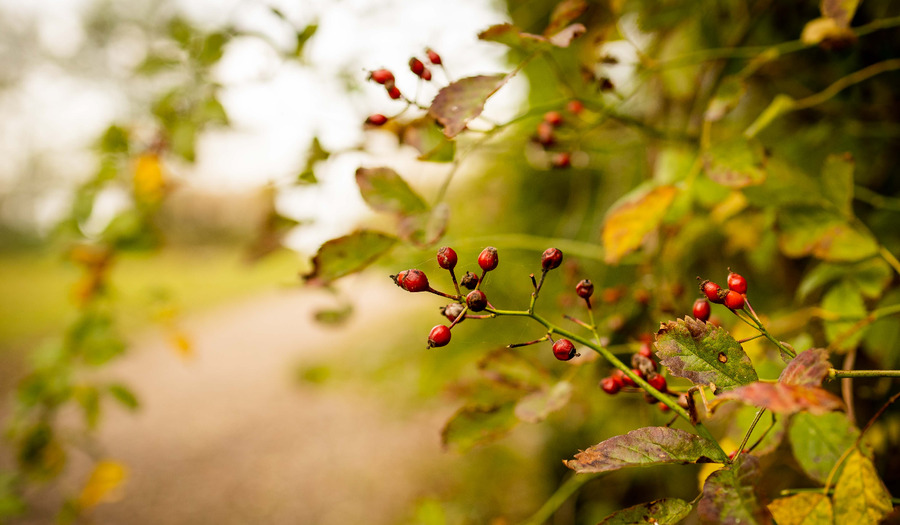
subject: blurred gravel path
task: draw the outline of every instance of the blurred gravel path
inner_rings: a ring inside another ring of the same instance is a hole
[[[357,309],[350,322],[338,329],[319,326],[311,319],[316,307],[333,304],[335,300],[320,292],[303,290],[273,292],[183,320],[182,325],[193,339],[195,358],[182,363],[161,333],[149,333],[133,345],[130,355],[103,372],[133,387],[142,403],[136,415],[111,406],[98,432],[105,456],[124,462],[131,471],[122,500],[97,507],[93,513],[96,523],[109,524],[331,524],[364,523],[378,525],[405,521],[414,502],[434,483],[435,468],[451,458],[440,451],[439,430],[453,408],[401,414],[360,384],[348,389],[299,385],[293,375],[298,362],[349,362],[341,348],[385,311],[376,301],[397,291],[387,279],[355,281]],[[62,484],[75,491],[89,473],[88,461],[74,457]],[[416,306],[415,301],[400,301],[396,315]],[[53,494],[39,496],[52,509]],[[51,519],[46,514],[33,523]]]

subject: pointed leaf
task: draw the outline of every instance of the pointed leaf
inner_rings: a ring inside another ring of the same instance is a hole
[[[567,48],[575,38],[579,37],[586,31],[586,27],[581,24],[572,24],[549,37],[548,41],[555,46],[562,48]]]
[[[760,184],[766,179],[766,157],[762,145],[757,142],[739,136],[732,139],[713,144],[704,154],[704,166],[707,176],[714,181],[725,186],[737,188]]]
[[[553,412],[557,411],[566,406],[571,398],[573,389],[572,384],[566,381],[561,381],[548,389],[532,393],[524,397],[517,402],[514,410],[515,414],[521,421],[529,423],[537,423],[544,420]]]
[[[885,516],[893,510],[890,495],[871,461],[862,454],[859,450],[855,450],[847,459],[842,473],[837,483],[833,494],[835,523],[861,525],[876,524]]]
[[[126,480],[128,473],[127,468],[121,463],[110,460],[104,460],[97,463],[87,482],[82,489],[78,499],[78,504],[81,509],[89,509],[105,501],[111,500],[113,494]]]
[[[573,24],[557,30],[554,28],[554,33],[548,33],[549,37],[525,32],[511,24],[506,23],[494,25],[478,34],[478,38],[485,41],[491,41],[500,43],[529,52],[540,50],[547,50],[557,47],[565,48],[569,46],[572,40],[587,31],[583,24]]]
[[[792,449],[793,455],[803,470],[809,477],[817,482],[824,484],[839,458],[849,447],[853,446],[859,434],[858,429],[851,424],[843,413],[830,413],[819,415],[801,413],[794,416],[791,420],[789,432],[789,438]]]
[[[813,348],[800,353],[788,365],[782,372],[779,378],[779,382],[792,385],[811,386],[815,387],[820,386],[832,367],[828,359],[828,352],[823,349]]]
[[[756,382],[738,387],[717,397],[715,401],[736,400],[761,408],[765,408],[779,414],[791,414],[803,411],[808,411],[814,414],[822,414],[845,408],[843,402],[836,396],[821,388],[780,383],[771,383]]]
[[[603,224],[602,239],[605,252],[605,262],[612,264],[617,263],[626,255],[637,249],[648,234],[657,229],[678,192],[675,186],[659,186],[649,191],[639,190],[639,194],[631,193],[622,199],[610,209]]]
[[[410,188],[404,179],[392,169],[387,167],[365,168],[360,167],[356,172],[356,181],[365,202],[375,211],[395,213],[402,215],[412,215],[428,211],[428,206],[420,196]]]
[[[446,138],[442,131],[433,118],[426,116],[410,122],[400,133],[401,143],[412,146],[420,152],[419,160],[437,162],[449,162],[454,159],[456,148],[456,142]]]
[[[588,6],[586,0],[562,0],[557,4],[552,13],[548,24],[544,33],[547,36],[554,35],[570,24],[584,12]]]
[[[499,74],[495,75],[483,75],[464,78],[450,84],[440,90],[433,100],[427,113],[444,127],[443,132],[446,137],[453,138],[465,129],[467,124],[482,113],[486,100],[502,87],[509,79],[508,75]]]
[[[853,218],[852,204],[854,192],[854,176],[855,162],[851,154],[847,153],[842,155],[829,155],[826,159],[822,172],[822,186],[825,197],[832,202],[837,210],[846,218]]]
[[[136,395],[126,386],[119,384],[113,384],[108,386],[109,393],[121,404],[129,410],[136,410],[139,406],[139,402]]]
[[[845,220],[835,213],[819,207],[810,207],[805,206],[780,209],[778,217],[778,226],[780,231],[779,244],[783,253],[789,257],[803,257],[811,255],[825,261],[858,261],[875,255],[878,251],[878,244],[868,232],[857,230]]]
[[[461,408],[446,424],[442,431],[442,441],[445,446],[461,453],[465,452],[476,446],[486,444],[502,437],[515,427],[518,421],[514,413],[514,403],[507,403],[502,405],[485,407],[481,406],[469,406]]]
[[[709,385],[714,384],[718,390],[725,390],[757,381],[757,375],[750,360],[739,343],[725,329],[688,317],[662,324],[656,338],[656,348],[662,364],[667,367],[673,375],[686,378],[697,384]]]
[[[675,498],[666,498],[637,505],[615,512],[602,520],[598,525],[646,525],[651,524],[666,525],[679,523],[689,514],[693,508],[691,504],[683,500]]]
[[[758,458],[748,454],[740,454],[735,462],[711,474],[704,484],[703,493],[698,505],[698,512],[701,523],[721,525],[754,524],[772,524],[772,517],[768,509],[760,503],[755,489],[761,476]]]
[[[866,331],[868,327],[858,329],[855,333],[851,333],[856,323],[852,318],[863,319],[867,314],[866,306],[859,288],[849,281],[842,281],[829,289],[822,299],[821,308],[829,314],[852,319],[848,321],[837,321],[825,320],[824,325],[826,338],[837,351],[845,351],[856,347]]]
[[[829,524],[833,523],[833,512],[831,502],[827,495],[817,492],[806,492],[775,500],[768,507],[778,525],[810,525]]]
[[[393,246],[397,239],[381,233],[367,230],[359,230],[348,235],[327,241],[319,249],[312,261],[312,268],[309,273],[302,275],[307,284],[316,285],[326,285],[343,276],[360,271],[385,253]]]
[[[624,435],[615,436],[575,455],[575,459],[564,461],[565,465],[579,473],[615,471],[624,468],[649,466],[670,463],[697,463],[724,462],[726,459],[715,443],[699,436],[682,430],[665,427],[646,427],[631,431]]]

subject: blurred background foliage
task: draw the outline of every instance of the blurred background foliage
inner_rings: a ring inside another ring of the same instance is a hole
[[[839,337],[857,318],[900,301],[897,289],[900,179],[892,176],[900,149],[899,67],[900,11],[889,3],[861,2],[847,21],[828,16],[830,2],[787,4],[767,1],[510,1],[497,6],[519,30],[539,35],[567,8],[587,30],[566,48],[489,44],[506,55],[506,69],[465,74],[507,72],[524,63],[517,80],[528,86],[524,101],[499,123],[478,120],[456,139],[456,155],[449,164],[418,162],[403,133],[424,111],[384,105],[394,118],[385,128],[352,133],[349,147],[334,147],[317,136],[296,147],[301,162],[263,187],[224,194],[192,189],[189,178],[203,137],[234,125],[221,96],[224,84],[215,70],[237,39],[259,39],[276,51],[277,61],[311,69],[307,51],[317,41],[317,23],[298,23],[282,10],[265,7],[289,36],[275,41],[238,23],[197,25],[169,4],[98,2],[84,17],[85,42],[75,56],[55,59],[57,66],[87,78],[111,79],[126,117],[101,124],[89,158],[97,167],[62,199],[71,202],[49,229],[5,211],[0,233],[0,280],[6,298],[0,328],[1,387],[15,396],[8,436],[15,452],[4,460],[12,473],[0,483],[0,514],[21,515],[23,487],[61,472],[68,447],[58,414],[75,405],[84,417],[78,432],[95,430],[105,398],[133,407],[141,402],[125,385],[85,382],[84,371],[122,355],[132,333],[154,323],[171,332],[181,352],[190,352],[189,335],[178,332],[179,316],[288,282],[309,271],[308,256],[279,249],[294,231],[317,227],[286,204],[285,196],[366,166],[391,165],[434,210],[443,202],[450,210],[443,237],[431,243],[400,241],[366,271],[385,277],[409,266],[424,269],[437,289],[451,290],[432,256],[437,246],[450,245],[461,255],[457,275],[477,268],[476,255],[486,244],[499,248],[501,264],[484,287],[496,307],[525,308],[542,249],[554,244],[566,254],[564,266],[546,282],[538,309],[549,317],[585,315],[572,290],[579,279],[590,278],[597,288],[594,315],[612,350],[626,358],[664,321],[689,314],[698,276],[722,281],[729,267],[747,276],[754,306],[769,322],[770,330],[799,349],[833,346],[835,367],[898,368],[900,320],[885,316],[846,342]],[[442,299],[382,290],[385,321],[368,329],[355,348],[334,349],[353,361],[327,359],[295,370],[301,388],[369,391],[409,415],[425,409],[490,408],[491,418],[457,421],[445,434],[453,469],[434,474],[404,521],[429,524],[517,522],[533,514],[572,473],[559,461],[606,438],[670,419],[638,396],[608,397],[596,386],[609,367],[586,356],[575,365],[559,364],[542,344],[509,354],[500,348],[542,336],[539,326],[510,318],[463,322],[446,349],[423,350],[429,327],[441,322]],[[695,498],[701,468],[688,466],[624,472],[588,483],[556,512],[552,523],[595,523],[616,509],[662,497]],[[630,249],[613,256],[602,235],[612,210],[657,188],[677,189],[661,210],[643,210],[648,218]],[[36,206],[67,174],[37,157],[0,197],[6,210]],[[37,53],[33,33],[3,22],[1,86],[12,91]],[[525,395],[563,380],[572,383],[572,398],[538,425],[522,422],[511,410]],[[894,495],[900,487],[898,458],[888,453],[900,439],[900,415],[891,409],[871,432],[879,470]],[[364,80],[379,64],[347,64],[337,73],[347,101],[365,114],[380,88]],[[812,486],[783,445],[767,458],[769,496],[783,488]],[[890,394],[891,380],[858,381],[855,403],[857,421],[864,423]],[[355,281],[334,283],[336,309],[319,312],[319,319],[340,327],[353,313]],[[753,411],[721,411],[710,424],[736,448]],[[776,349],[756,341],[745,346],[764,379],[776,377],[781,368]],[[405,226],[386,214],[350,214],[359,225],[403,238]],[[102,498],[70,497],[61,519],[77,520]],[[552,144],[539,143],[539,126],[548,110],[563,115]],[[143,48],[140,61],[109,60],[124,43]],[[713,312],[737,337],[750,335],[725,310]],[[440,48],[449,75],[468,57]],[[829,86],[879,64],[887,66],[831,92]],[[400,301],[419,305],[415,314],[389,317]],[[821,18],[834,24],[816,33],[807,24]],[[393,69],[406,93],[410,72]],[[552,165],[561,152],[571,155],[567,168]],[[428,107],[427,86],[416,101]],[[583,102],[584,110],[572,112],[572,100]]]

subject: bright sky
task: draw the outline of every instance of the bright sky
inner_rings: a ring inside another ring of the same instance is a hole
[[[490,0],[270,0],[177,0],[180,9],[198,25],[213,27],[226,23],[265,33],[287,50],[293,47],[293,32],[266,8],[276,5],[297,28],[317,20],[320,28],[306,49],[309,66],[281,61],[273,49],[255,38],[241,38],[229,46],[216,74],[226,87],[221,98],[233,122],[233,128],[209,133],[199,142],[196,166],[172,166],[176,172],[212,191],[252,188],[271,180],[286,181],[297,175],[311,137],[318,135],[326,149],[335,150],[354,146],[363,139],[361,123],[371,112],[396,113],[403,105],[387,98],[382,87],[368,83],[362,93],[347,94],[338,73],[349,70],[363,80],[366,69],[386,67],[394,71],[401,91],[414,94],[417,82],[406,66],[411,55],[422,56],[426,45],[438,51],[454,78],[508,70],[502,46],[477,41],[478,31],[507,19]],[[37,151],[41,169],[66,175],[73,182],[91,175],[95,159],[84,149],[110,122],[127,111],[125,96],[101,78],[74,78],[58,66],[34,61],[19,88],[0,95],[0,192],[8,192],[19,177],[28,175]],[[319,174],[323,182],[318,187],[285,192],[278,206],[296,218],[315,218],[319,227],[298,232],[291,245],[309,251],[326,239],[348,230],[365,211],[352,177],[357,166],[376,161],[359,155],[348,155],[327,163]],[[62,59],[70,57],[87,36],[77,16],[92,0],[0,0],[0,8],[9,22],[38,20],[38,39],[43,50]],[[502,120],[515,111],[527,88],[523,80],[505,87],[488,106],[485,114]],[[48,224],[63,210],[70,189],[56,184],[44,189],[37,215]],[[110,66],[126,68],[143,58],[124,35],[122,45],[110,52]],[[386,160],[414,182],[433,167],[394,156]],[[437,89],[428,85],[419,100],[427,104]],[[111,214],[118,200],[113,195],[103,198]]]

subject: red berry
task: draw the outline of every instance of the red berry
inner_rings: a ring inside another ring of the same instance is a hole
[[[466,302],[470,310],[476,312],[484,310],[487,306],[487,299],[485,294],[480,290],[472,290],[466,297]]]
[[[426,53],[430,62],[435,65],[442,65],[442,60],[439,54],[429,48],[426,48]]]
[[[559,126],[564,122],[560,113],[556,111],[550,111],[544,114],[544,121],[555,127]]]
[[[659,402],[657,405],[661,412],[667,412],[671,410],[671,408],[669,406],[662,402]]]
[[[667,384],[665,378],[660,374],[655,374],[650,377],[646,380],[650,385],[661,392],[666,392],[667,388]]]
[[[621,381],[617,381],[615,377],[605,377],[601,382],[601,387],[605,393],[612,395],[619,392],[622,386]]]
[[[548,248],[542,253],[541,261],[542,269],[547,270],[558,268],[562,262],[563,254],[558,248]]]
[[[727,277],[727,284],[729,289],[736,292],[740,294],[746,293],[747,289],[747,282],[745,278],[739,274],[730,272]]]
[[[576,351],[572,342],[567,339],[559,339],[552,345],[553,352],[556,358],[562,361],[568,361],[576,356]]]
[[[717,304],[721,304],[724,298],[719,296],[720,289],[721,289],[719,285],[709,280],[705,280],[700,283],[700,289],[702,293],[706,296],[709,301]]]
[[[545,146],[551,146],[555,141],[553,130],[553,126],[546,122],[541,122],[537,127],[537,132],[536,141]]]
[[[560,152],[553,156],[551,161],[551,165],[555,168],[566,168],[570,167],[571,163],[571,155],[567,152]]]
[[[652,358],[652,348],[650,342],[642,342],[642,343],[639,349],[638,354],[644,357],[648,358]]]
[[[431,329],[428,339],[428,347],[441,347],[447,345],[451,338],[451,329],[444,325],[437,325]]]
[[[743,309],[745,301],[743,295],[733,290],[729,290],[725,296],[724,302],[725,306],[732,310],[738,310]]]
[[[441,247],[437,253],[437,261],[440,267],[444,269],[451,270],[456,266],[458,259],[456,252],[451,247]]]
[[[711,313],[711,307],[708,301],[702,298],[696,300],[693,305],[693,316],[698,319],[704,321],[708,321]]]
[[[400,98],[401,97],[401,93],[399,89],[395,86],[391,85],[388,89],[387,87],[387,92],[390,98],[395,100]]]
[[[432,78],[432,74],[430,70],[426,68],[419,77],[426,81],[430,81]]]
[[[418,292],[427,291],[430,289],[427,277],[421,270],[415,269],[409,269],[411,270],[401,271],[395,276],[391,276],[396,285],[409,292]]]
[[[464,306],[459,303],[451,303],[442,308],[442,314],[451,322],[455,321],[464,310]]]
[[[393,85],[394,80],[394,76],[389,70],[385,69],[379,69],[371,72],[369,78],[374,81],[380,84],[386,85],[388,84]]]
[[[594,286],[592,282],[588,279],[584,279],[579,282],[576,286],[576,294],[583,299],[587,299],[591,297],[594,291]]]
[[[583,111],[584,107],[582,102],[578,100],[572,100],[567,103],[567,110],[572,113],[577,115]]]
[[[417,58],[413,57],[409,60],[409,66],[411,71],[417,76],[421,76],[425,68],[424,64]]]
[[[367,118],[365,122],[367,125],[378,126],[382,126],[388,121],[387,117],[381,114],[372,114]]]
[[[629,376],[622,374],[622,380],[625,386],[635,387],[638,385]],[[642,372],[638,369],[634,368],[636,369],[632,369],[632,372],[639,377],[643,377]]]
[[[479,279],[477,275],[471,272],[467,271],[460,281],[460,284],[467,289],[473,290],[477,287]]]
[[[490,246],[483,249],[478,258],[478,263],[482,270],[486,272],[495,269],[498,265],[499,261],[498,256],[498,252],[496,248]]]

